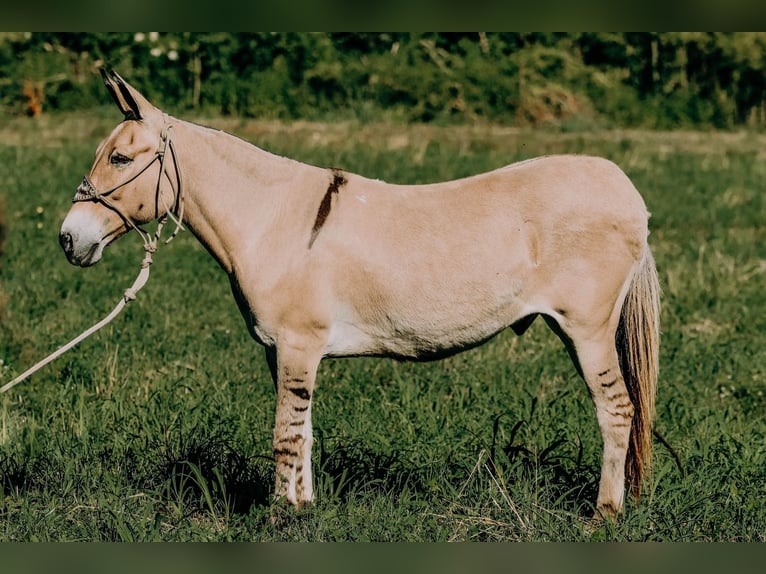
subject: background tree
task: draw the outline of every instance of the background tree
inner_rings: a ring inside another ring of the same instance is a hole
[[[766,125],[766,32],[724,33],[693,32],[665,33],[400,33],[41,33],[0,33],[0,114],[9,115],[90,108],[104,102],[102,91],[94,79],[98,66],[109,65],[136,84],[161,106],[169,110],[285,119],[355,117],[362,120],[384,117],[406,121],[470,122],[483,120],[511,124],[567,123],[660,128],[691,127],[707,128],[760,127]]]

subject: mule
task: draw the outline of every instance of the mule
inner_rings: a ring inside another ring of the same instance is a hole
[[[273,439],[276,472],[274,496],[296,505],[312,501],[312,401],[318,364],[325,357],[377,356],[419,360],[440,358],[480,344],[510,326],[519,336],[541,315],[564,342],[592,397],[603,442],[602,466],[595,515],[610,518],[622,512],[626,483],[636,497],[651,463],[652,423],[658,374],[659,286],[653,257],[647,242],[649,215],[643,200],[626,175],[613,162],[595,157],[564,155],[532,159],[459,180],[423,185],[395,185],[337,169],[324,169],[272,154],[229,134],[171,117],[158,109],[116,73],[102,71],[103,81],[125,118],[99,146],[89,175],[82,182],[61,228],[60,242],[70,263],[84,267],[98,263],[106,246],[127,232],[155,220],[172,217],[191,231],[229,276],[233,294],[253,338],[263,346],[276,389],[276,418]]]

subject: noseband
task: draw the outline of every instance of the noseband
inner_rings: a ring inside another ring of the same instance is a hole
[[[152,243],[149,234],[141,229],[108,198],[112,193],[134,181],[152,166],[155,162],[159,162],[160,166],[155,193],[155,214],[159,214],[159,207],[162,176],[166,176],[175,196],[175,200],[172,209],[167,209],[163,215],[157,217],[159,226],[155,234],[155,243],[158,238],[162,226],[169,216],[177,226],[172,234],[165,242],[169,243],[182,228],[183,209],[184,205],[182,192],[181,177],[177,157],[171,136],[172,125],[166,122],[160,135],[160,145],[153,158],[136,173],[121,183],[105,191],[98,191],[90,179],[85,175],[72,200],[75,203],[89,201],[99,202],[119,215],[127,227],[135,229],[142,238],[146,247]],[[176,183],[176,190],[165,166],[166,152],[169,148],[173,161]]]

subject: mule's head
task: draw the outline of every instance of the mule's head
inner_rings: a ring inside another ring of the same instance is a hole
[[[94,162],[89,174],[77,189],[73,204],[61,227],[59,241],[70,263],[85,267],[97,263],[107,245],[128,231],[162,216],[174,205],[176,194],[168,174],[168,166],[174,159],[163,160],[169,137],[166,116],[149,102],[136,90],[115,73],[101,70],[105,84],[125,118],[97,148]]]

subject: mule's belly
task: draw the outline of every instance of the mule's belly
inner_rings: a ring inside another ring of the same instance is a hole
[[[423,306],[409,313],[404,309],[380,313],[376,321],[365,320],[347,306],[338,313],[336,321],[331,325],[325,351],[325,356],[337,357],[366,355],[385,356],[404,359],[428,360],[444,357],[481,344],[529,313],[528,306],[516,297],[500,304],[471,306],[456,304],[448,308]]]
[[[506,221],[501,212],[496,219],[467,225],[447,236],[438,236],[435,231],[419,235],[413,230],[401,233],[409,240],[398,244],[390,238],[386,244],[391,252],[366,253],[344,266],[335,283],[336,308],[326,347],[327,356],[378,355],[410,359],[430,359],[452,354],[484,342],[528,313],[527,292],[534,282],[534,267],[523,225],[518,225],[513,217]]]

